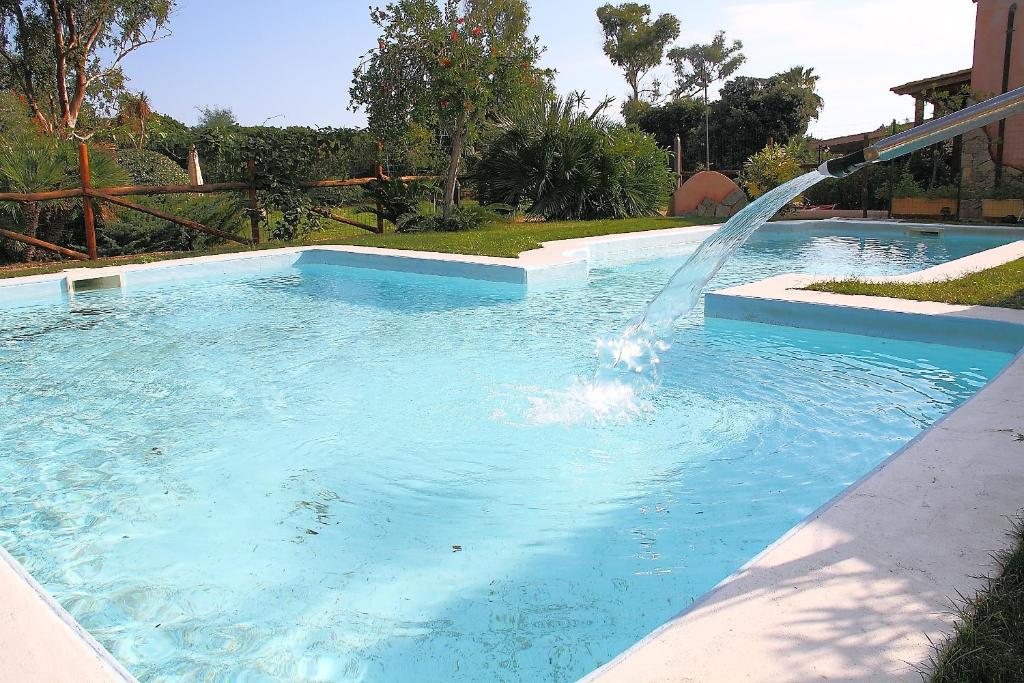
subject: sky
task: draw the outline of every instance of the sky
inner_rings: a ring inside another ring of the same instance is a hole
[[[180,0],[171,22],[171,36],[130,56],[124,66],[132,89],[146,91],[155,109],[191,124],[197,120],[199,106],[229,107],[242,124],[350,126],[366,123],[362,114],[348,110],[348,92],[352,71],[363,53],[376,44],[376,33],[368,17],[368,0]],[[725,30],[728,38],[742,40],[747,61],[737,75],[767,76],[796,65],[811,66],[821,77],[818,88],[826,107],[809,132],[821,138],[868,131],[894,119],[905,120],[913,115],[913,100],[890,93],[891,86],[971,66],[975,4],[967,0],[648,0],[654,13],[673,12],[681,22],[680,46],[709,41],[718,30]],[[541,65],[557,70],[556,85],[562,93],[581,89],[596,102],[608,94],[622,99],[627,89],[620,72],[608,61],[601,48],[602,36],[594,11],[602,2],[595,0],[531,0],[532,30],[546,48]],[[671,82],[670,69],[662,67],[662,82]]]

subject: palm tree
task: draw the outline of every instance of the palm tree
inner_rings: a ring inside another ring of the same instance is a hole
[[[68,142],[37,136],[24,136],[7,145],[0,144],[0,190],[22,193],[33,193],[65,188],[77,181],[76,171],[78,163],[76,146]],[[93,187],[101,188],[127,183],[130,179],[109,153],[97,148],[90,163]],[[40,202],[23,202],[19,204],[21,227],[18,231],[31,237],[39,237],[42,209]],[[48,201],[47,217],[52,227],[69,222],[77,209],[77,202],[70,200]],[[112,208],[104,204],[98,209],[101,220],[112,220],[114,215]],[[28,247],[21,252],[21,257],[27,261],[35,260],[37,249]],[[55,237],[45,234],[44,239],[56,241]]]
[[[23,144],[0,147],[0,175],[10,191],[25,193],[40,192],[60,187],[67,178],[67,157],[55,142],[47,141],[39,144]],[[40,219],[40,209],[39,202],[25,202],[20,205],[23,227],[23,233],[31,237],[37,237]],[[35,256],[35,247],[27,246],[23,252],[24,261],[32,261]]]

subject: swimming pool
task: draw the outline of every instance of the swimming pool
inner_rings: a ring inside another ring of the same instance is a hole
[[[633,413],[596,416],[579,388],[594,372],[594,338],[624,326],[694,247],[681,246],[609,255],[593,265],[587,285],[531,291],[517,285],[311,264],[246,275],[81,295],[66,304],[0,308],[0,542],[138,677],[149,680],[228,678],[251,680],[572,680],[606,661],[677,612],[981,386],[1011,359],[1007,354],[705,319],[699,309],[684,321],[666,358],[663,389]],[[1008,241],[993,237],[924,237],[850,227],[843,233],[773,228],[757,234],[711,283],[714,289],[782,272],[891,274],[915,270]]]

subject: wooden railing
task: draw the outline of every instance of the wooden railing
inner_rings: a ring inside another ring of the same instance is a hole
[[[226,182],[197,185],[139,185],[92,188],[87,146],[83,142],[79,147],[79,159],[81,187],[33,193],[0,192],[0,200],[24,203],[80,198],[83,206],[83,217],[87,254],[13,231],[0,230],[0,236],[54,252],[71,258],[97,260],[97,254],[94,199],[150,215],[186,228],[245,245],[254,246],[260,244],[258,189],[255,174],[255,162],[250,160],[247,165],[248,182]],[[206,194],[220,192],[246,192],[249,204],[251,237],[244,237],[132,202],[120,197],[135,195],[145,196],[175,194]],[[374,176],[357,178],[308,180],[296,182],[296,186],[305,189],[352,187],[390,179],[377,163]],[[320,216],[378,234],[385,230],[378,201],[377,221],[375,226],[336,214],[330,208],[313,206],[310,210]],[[396,180],[407,181],[435,178],[432,176],[400,176]]]

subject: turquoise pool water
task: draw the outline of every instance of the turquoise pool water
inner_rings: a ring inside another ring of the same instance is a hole
[[[519,286],[317,265],[284,268],[272,273],[83,295],[68,304],[0,309],[0,542],[133,673],[143,680],[571,681],[603,663],[676,613],[980,387],[1011,359],[1005,354],[705,319],[699,308],[683,322],[666,357],[662,390],[627,415],[596,412],[584,388],[595,370],[594,339],[631,320],[694,246],[611,257],[595,265],[586,286],[526,292]],[[782,272],[891,273],[909,271],[994,246],[995,238],[912,238],[897,233],[866,237],[851,227],[844,236],[768,230],[754,237],[711,283],[716,288]]]

